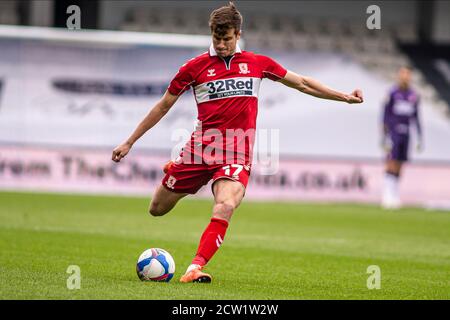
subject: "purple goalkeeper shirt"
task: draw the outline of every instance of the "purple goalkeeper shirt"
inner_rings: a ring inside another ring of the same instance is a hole
[[[408,138],[410,133],[410,123],[414,121],[419,139],[421,138],[422,133],[418,110],[419,102],[419,96],[414,90],[410,89],[403,90],[398,87],[394,87],[390,92],[388,100],[384,107],[384,114],[383,119],[384,125],[388,128],[388,132],[392,139],[397,139]]]

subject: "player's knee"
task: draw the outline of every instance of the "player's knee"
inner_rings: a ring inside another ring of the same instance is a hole
[[[213,216],[217,218],[223,219],[229,221],[237,206],[233,203],[220,202],[215,205],[214,208]]]
[[[153,216],[158,217],[156,216],[161,216],[167,213],[167,210],[163,210],[165,209],[157,202],[152,201],[152,202],[149,209],[149,213]]]

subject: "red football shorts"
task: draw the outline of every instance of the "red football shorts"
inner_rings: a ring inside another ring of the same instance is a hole
[[[173,163],[169,168],[165,176],[162,181],[163,186],[169,190],[178,193],[184,193],[195,194],[200,188],[208,183],[212,179],[214,182],[219,179],[230,179],[241,183],[246,188],[250,174],[251,169],[250,166],[237,164],[215,164],[211,165],[203,164],[193,164]]]

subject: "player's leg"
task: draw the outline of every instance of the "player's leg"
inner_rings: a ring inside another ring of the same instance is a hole
[[[230,179],[220,178],[213,183],[214,203],[213,211],[211,220],[201,237],[197,252],[191,264],[188,268],[185,274],[180,281],[185,282],[211,282],[211,276],[201,271],[201,270],[210,260],[220,247],[223,241],[231,218],[236,209],[240,205],[245,193],[245,186],[239,182]]]
[[[155,191],[150,204],[149,209],[149,213],[154,216],[160,216],[164,215],[170,211],[176,204],[179,200],[189,194],[187,193],[178,193],[170,191],[162,185],[159,185]]]
[[[164,170],[165,175],[160,186],[156,189],[149,208],[149,212],[154,216],[162,216],[171,210],[179,200],[189,194],[194,194],[211,179],[212,174],[204,174],[208,172],[204,166],[179,163],[175,163],[170,161],[164,166]]]
[[[398,208],[399,204],[398,186],[399,184],[399,173],[401,166],[401,162],[397,160],[393,159],[388,159],[386,162],[385,169],[384,186],[383,199],[382,204],[384,208],[389,209],[393,209]]]
[[[203,266],[209,261],[219,248],[223,241],[232,216],[235,211],[240,204],[244,196],[245,192],[244,186],[240,182],[221,178],[223,179],[216,180],[213,185],[214,201],[213,211],[211,220],[209,224],[202,235],[196,256],[193,260],[193,264],[197,264]]]
[[[407,139],[402,139],[402,140],[394,142],[393,147],[390,153],[387,158],[386,162],[385,171],[384,188],[382,206],[389,209],[394,209],[399,208],[401,204],[400,200],[399,191],[399,187],[400,175],[402,167],[404,161],[407,161],[408,143]]]
[[[392,159],[391,159],[387,161],[386,166],[386,172],[396,175],[400,175],[403,162],[398,160]]]

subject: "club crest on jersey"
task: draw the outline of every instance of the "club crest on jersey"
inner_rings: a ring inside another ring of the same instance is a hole
[[[209,77],[216,76],[215,71],[215,69],[208,69],[208,73],[207,76]]]
[[[246,74],[250,73],[250,70],[249,72],[247,63],[239,63],[240,74]]]

